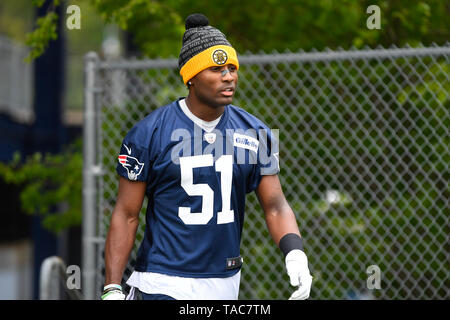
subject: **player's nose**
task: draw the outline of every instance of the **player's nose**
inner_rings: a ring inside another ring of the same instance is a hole
[[[229,67],[225,67],[222,71],[222,81],[232,81],[234,80],[234,76],[233,78],[231,71]]]

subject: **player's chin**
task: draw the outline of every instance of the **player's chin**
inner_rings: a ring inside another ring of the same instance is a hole
[[[230,96],[226,96],[221,94],[220,93],[216,99],[217,105],[221,105],[222,106],[227,105],[232,103],[234,96],[234,94]]]

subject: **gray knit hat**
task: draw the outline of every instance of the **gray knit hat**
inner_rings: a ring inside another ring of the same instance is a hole
[[[209,25],[209,21],[207,17],[201,14],[193,14],[187,17],[185,25],[186,29],[183,38],[181,51],[179,57],[178,63],[184,83],[203,70],[214,65],[222,65],[228,63],[235,64],[238,69],[239,65],[237,55],[234,49],[221,31]]]

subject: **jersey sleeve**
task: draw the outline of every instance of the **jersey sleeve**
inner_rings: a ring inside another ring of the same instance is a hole
[[[130,130],[122,142],[117,160],[116,170],[119,175],[133,181],[138,181],[147,182],[148,180],[150,170],[152,163],[151,137],[153,136],[153,131],[150,127],[146,130],[136,125],[132,130]]]
[[[247,189],[249,193],[257,188],[261,180],[263,175],[273,175],[278,174],[280,170],[279,161],[279,148],[278,131],[273,129],[273,131],[268,128],[263,128],[258,131],[258,138],[259,142],[257,160],[256,164],[253,169],[249,185]]]

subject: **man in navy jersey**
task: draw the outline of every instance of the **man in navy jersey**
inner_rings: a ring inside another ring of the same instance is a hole
[[[246,194],[255,191],[263,209],[270,234],[283,253],[291,285],[299,287],[289,299],[305,299],[309,297],[312,279],[294,213],[285,199],[279,180],[278,141],[269,128],[261,121],[244,110],[231,104],[237,85],[239,64],[236,52],[221,32],[210,26],[207,18],[199,13],[188,17],[179,60],[180,73],[189,90],[188,96],[161,107],[151,113],[132,128],[123,140],[118,158],[117,171],[120,176],[118,195],[106,241],[105,253],[106,275],[102,300],[117,300],[125,298],[120,285],[125,267],[134,244],[140,210],[145,196],[148,200],[144,238],[139,248],[135,268],[127,283],[131,288],[128,299],[133,299],[138,295],[145,299],[238,299],[240,272],[243,260],[240,254],[241,233],[243,228]]]

